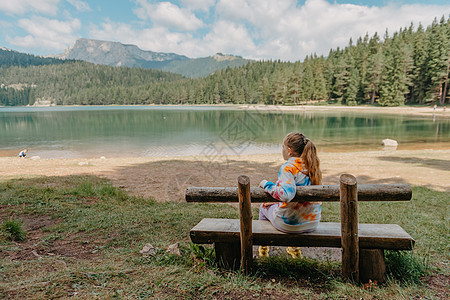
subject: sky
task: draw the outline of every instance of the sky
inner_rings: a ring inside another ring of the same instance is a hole
[[[382,38],[387,30],[391,34],[403,27],[408,27],[412,22],[416,28],[420,24],[426,27],[431,24],[434,18],[450,17],[450,0],[405,0],[401,1],[381,0],[362,1],[338,0],[180,0],[169,1],[137,0],[0,0],[0,47],[37,55],[49,55],[61,53],[79,38],[85,38],[120,42],[126,44],[133,44],[144,50],[175,53],[193,58],[210,56],[216,53],[232,54],[251,59],[279,59],[285,61],[297,61],[312,53],[326,56],[331,48],[346,47],[351,37],[354,41],[368,33],[371,37],[376,31]]]

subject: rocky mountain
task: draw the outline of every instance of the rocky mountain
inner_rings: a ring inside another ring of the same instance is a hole
[[[181,74],[185,76],[194,78],[206,76],[218,70],[230,67],[237,67],[247,63],[247,60],[237,56],[230,55],[226,55],[219,53],[213,56],[202,58],[192,59],[185,56],[172,53],[167,53],[148,51],[142,50],[134,45],[129,45],[116,42],[104,41],[81,38],[75,41],[76,42],[61,54],[52,56],[63,59],[72,59],[85,61],[93,63],[114,66],[119,66],[138,67],[152,69],[157,69]]]
[[[117,42],[104,41],[80,38],[60,55],[56,55],[56,57],[64,59],[72,59],[85,61],[97,64],[100,64],[112,66],[124,66],[150,68],[156,68],[171,61],[182,60],[188,60],[188,57],[171,53],[162,53],[142,50],[134,45],[128,45]]]

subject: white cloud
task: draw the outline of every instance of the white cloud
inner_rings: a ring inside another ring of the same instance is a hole
[[[189,33],[181,32],[172,32],[163,27],[155,27],[138,30],[134,30],[129,24],[119,23],[115,23],[109,20],[105,20],[100,27],[93,26],[90,31],[90,37],[95,39],[117,41],[127,44],[134,44],[144,50],[149,50],[159,52],[172,52],[190,57],[203,57],[212,55],[217,52],[238,54],[244,51],[249,54],[256,49],[256,47],[244,26],[224,21],[217,22],[209,34],[201,38],[196,38]]]
[[[256,47],[252,39],[244,25],[226,21],[219,21],[215,23],[214,27],[210,33],[205,36],[202,42],[203,46],[209,50],[209,55],[219,52],[230,54],[250,53],[256,50]]]
[[[215,0],[181,0],[182,6],[192,10],[198,10],[208,12],[211,7],[214,6],[215,2]]]
[[[352,36],[354,41],[368,33],[372,36],[376,31],[382,37],[387,27],[392,34],[413,21],[416,26],[421,22],[425,25],[429,25],[435,16],[439,17],[442,11],[450,11],[450,7],[423,5],[390,5],[382,7],[331,3],[324,0],[307,0],[304,5],[298,6],[294,0],[219,0],[215,8],[215,19],[206,29],[204,34],[194,29],[185,32],[188,26],[175,26],[177,22],[192,14],[170,3],[149,4],[146,0],[137,0],[141,8],[134,12],[143,20],[150,18],[154,23],[152,27],[137,29],[130,23],[117,23],[107,20],[99,27],[94,27],[89,34],[93,38],[118,41],[138,45],[141,49],[163,52],[173,52],[191,57],[209,56],[217,52],[230,53],[256,59],[302,60],[308,54],[327,55],[331,48],[345,47]],[[187,6],[195,0],[185,0],[181,3]],[[194,5],[188,7],[194,10]],[[173,32],[178,28],[180,32]]]
[[[91,11],[91,9],[88,3],[80,0],[67,0],[67,2],[71,4],[73,6],[79,11],[83,12],[84,11]]]
[[[7,41],[13,45],[25,48],[36,48],[60,51],[64,49],[76,39],[75,32],[80,29],[81,23],[78,19],[74,19],[67,21],[62,21],[40,17],[33,17],[29,19],[20,19],[18,25],[28,33],[27,36],[7,37]]]
[[[204,26],[204,23],[193,14],[189,9],[181,8],[169,2],[161,2],[153,5],[145,0],[138,0],[137,3],[141,6],[134,11],[138,17],[144,20],[150,19],[156,27],[163,26],[173,30],[186,31],[196,30]]]
[[[390,5],[382,7],[331,3],[324,0],[307,0],[303,6],[297,6],[295,0],[282,0],[278,1],[264,0],[220,0],[216,7],[217,22],[225,21],[234,23],[236,26],[245,25],[257,47],[255,51],[250,52],[244,47],[240,47],[242,56],[257,58],[279,58],[285,60],[298,60],[313,52],[326,55],[331,48],[347,46],[350,37],[355,39],[368,33],[372,36],[376,31],[382,37],[387,27],[390,32],[398,31],[400,27],[408,26],[412,21],[417,26],[419,22],[429,25],[435,16],[440,16],[445,11],[450,11],[450,5],[444,6],[422,5]]]
[[[217,52],[230,53],[256,59],[266,59],[299,60],[312,53],[327,55],[331,48],[346,47],[350,38],[356,39],[368,33],[371,37],[376,31],[382,37],[387,27],[390,35],[413,22],[416,28],[420,22],[425,26],[429,25],[435,17],[448,16],[450,5],[432,5],[422,4],[404,5],[396,4],[392,0],[387,6],[375,6],[331,3],[325,0],[306,0],[302,5],[296,0],[178,0],[175,5],[168,0],[161,2],[154,0],[130,0],[136,7],[133,11],[137,17],[124,23],[117,22],[107,19],[103,21],[93,20],[90,30],[84,37],[116,41],[138,45],[141,49],[165,52],[173,52],[191,57],[209,56]],[[0,34],[13,45],[31,49],[61,50],[72,44],[81,28],[80,20],[72,19],[71,12],[91,10],[92,2],[85,0],[64,0],[67,11],[60,11],[62,0],[0,0],[0,12],[9,15],[0,21]],[[11,20],[18,15],[23,19]],[[50,15],[55,20],[43,18]],[[23,29],[25,33],[13,34]],[[95,8],[102,8],[98,3]]]
[[[50,15],[56,15],[58,9],[58,5],[60,0],[0,0],[0,11],[3,11],[9,14],[22,15],[28,12],[33,12],[45,14]]]
[[[218,52],[238,54],[244,53],[252,53],[256,51],[256,47],[247,29],[243,24],[235,23],[225,20],[219,20],[212,24],[208,33],[201,37],[194,37],[194,35],[185,31],[187,22],[182,22],[184,26],[174,26],[175,22],[179,22],[184,19],[180,14],[183,10],[176,6],[167,2],[160,3],[156,5],[151,4],[144,0],[138,0],[140,8],[134,11],[138,17],[144,20],[150,18],[155,25],[152,27],[138,30],[134,30],[130,24],[118,23],[107,20],[99,27],[94,26],[90,32],[90,37],[97,39],[121,41],[119,42],[134,44],[145,50],[165,52],[173,52],[191,57],[195,57],[208,56]],[[189,0],[183,1],[183,5],[187,5],[191,9],[195,9],[202,4],[209,5],[215,1]],[[173,32],[172,29],[178,29],[182,32]],[[164,23],[161,19],[165,19]],[[170,22],[169,26],[166,24]]]
[[[191,35],[187,33],[182,33],[170,32],[167,28],[161,27],[145,28],[147,29],[137,30],[133,29],[130,24],[112,22],[111,20],[107,19],[102,23],[100,27],[94,25],[91,27],[89,35],[91,38],[103,40],[116,41],[127,44],[134,44],[144,50],[149,50],[159,52],[174,52],[180,54],[185,47],[185,43],[190,43],[193,39]]]

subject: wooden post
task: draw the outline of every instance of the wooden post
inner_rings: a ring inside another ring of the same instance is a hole
[[[379,283],[385,282],[386,278],[386,269],[384,253],[384,249],[360,249],[360,259],[359,261],[360,279],[361,282],[366,283],[370,281],[368,280],[376,281]]]
[[[242,175],[238,177],[238,192],[239,198],[240,220],[240,231],[241,253],[241,266],[243,274],[248,274],[252,266],[253,252],[252,222],[251,204],[250,189],[250,180],[248,176]]]
[[[238,270],[240,265],[241,251],[240,243],[231,243],[215,242],[214,245],[216,256],[216,262],[220,268],[230,269],[234,270]]]
[[[348,174],[344,174],[340,176],[340,195],[341,217],[341,236],[342,258],[342,275],[344,279],[349,279],[359,283],[359,239],[358,234],[357,197],[357,182],[355,176]]]

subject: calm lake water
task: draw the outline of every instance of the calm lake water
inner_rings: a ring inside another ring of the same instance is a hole
[[[86,107],[0,108],[0,153],[16,156],[21,149],[28,148],[30,157],[36,155],[42,158],[61,158],[84,157],[206,155],[210,157],[222,154],[230,155],[237,154],[278,153],[281,149],[280,144],[285,134],[292,131],[302,131],[315,142],[320,151],[373,150],[382,149],[381,141],[387,137],[399,141],[399,149],[417,148],[428,149],[448,148],[450,144],[450,119],[400,115],[371,114],[356,112],[279,112],[248,111],[219,107],[129,106],[107,107],[96,106]]]

